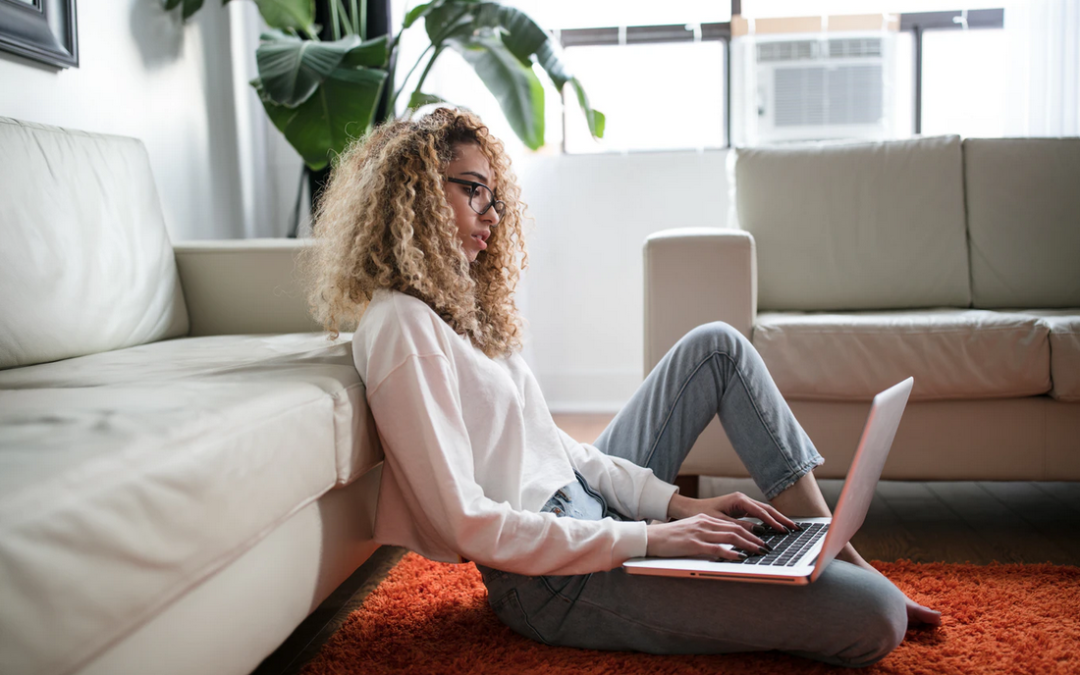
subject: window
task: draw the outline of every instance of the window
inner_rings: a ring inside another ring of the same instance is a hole
[[[899,139],[915,133],[998,136],[1003,128],[1006,51],[1002,9],[982,9],[979,0],[948,1],[954,11],[937,11],[943,0],[771,0],[666,0],[662,3],[615,0],[503,0],[525,12],[560,40],[569,67],[581,80],[593,106],[607,115],[606,137],[598,142],[590,136],[574,95],[569,89],[562,96],[547,82],[546,152],[588,153],[723,148],[727,146],[837,138]],[[457,55],[446,53],[431,74],[427,89],[452,101],[468,101],[504,139],[516,144],[494,101]],[[402,63],[410,63],[426,46],[420,35],[402,41]],[[397,12],[414,1],[392,0]]]
[[[576,99],[569,91],[565,97],[565,151],[569,153],[718,148],[725,148],[726,44],[719,40],[708,41],[576,46],[566,48],[566,58],[586,87],[592,105],[608,115],[604,139],[597,141],[590,136]]]
[[[952,133],[975,137],[1001,137],[1005,126],[1006,49],[1004,31],[1000,29],[966,30],[929,30],[922,36],[922,86],[921,133],[930,135]]]
[[[582,82],[593,106],[609,115],[603,140],[590,137],[575,96],[567,92],[564,99],[564,152],[585,153],[720,148],[727,146],[727,41],[731,4],[714,0],[672,0],[661,3],[618,0],[527,0],[513,3],[531,15],[546,28],[556,30],[565,51],[567,63]]]

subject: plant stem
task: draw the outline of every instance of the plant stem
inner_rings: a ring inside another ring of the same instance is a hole
[[[330,3],[332,31],[333,32],[334,40],[336,41],[341,39],[338,10],[336,0],[331,0]]]
[[[367,0],[360,0],[358,20],[359,25],[358,30],[362,40],[367,40]],[[354,13],[355,11],[355,4],[356,0],[353,0],[354,4]]]
[[[396,115],[395,106],[397,100],[404,89],[408,81],[412,74],[420,64],[427,53],[434,46],[429,44],[405,77],[402,82],[400,87],[392,96],[389,102],[389,109],[390,113]]]
[[[343,0],[336,0],[337,11],[340,18],[341,26],[345,35],[355,35],[356,31],[353,26],[353,22]],[[335,1],[331,0],[331,4],[333,5]]]
[[[343,0],[337,0],[340,13],[343,16],[342,23],[344,30],[347,35],[354,35],[358,32],[355,30],[353,25],[354,19],[350,19],[348,10],[347,10]]]
[[[430,59],[427,65],[422,73],[414,91],[414,93],[420,92],[423,84],[433,65],[443,49],[443,45],[440,44],[435,50]]]

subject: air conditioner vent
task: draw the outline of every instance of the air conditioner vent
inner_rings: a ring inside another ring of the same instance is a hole
[[[876,124],[881,121],[883,112],[882,95],[882,67],[878,65],[852,65],[835,67],[810,66],[775,68],[775,108],[773,124],[777,127],[849,125]]]
[[[732,40],[732,91],[742,91],[742,100],[733,93],[732,120],[733,144],[749,145],[807,140],[850,138],[878,139],[890,136],[897,112],[892,89],[892,76],[896,72],[897,36],[889,31],[810,32],[784,35],[751,35]]]
[[[766,62],[808,60],[818,58],[817,41],[813,40],[800,40],[796,41],[769,42],[757,44],[757,59],[759,63]]]
[[[828,40],[828,54],[830,58],[878,57],[882,55],[881,39],[873,38],[850,38]]]

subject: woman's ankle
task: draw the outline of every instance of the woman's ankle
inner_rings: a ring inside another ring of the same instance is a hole
[[[858,553],[849,542],[837,555],[837,559],[845,561],[868,570],[881,573],[875,568]]]

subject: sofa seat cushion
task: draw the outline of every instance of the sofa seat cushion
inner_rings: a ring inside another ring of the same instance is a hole
[[[353,426],[353,405],[366,399],[351,359],[349,335],[329,345],[321,334],[275,336],[223,336],[174,340],[0,372],[0,591],[6,607],[0,615],[0,652],[13,672],[30,672],[17,665],[36,664],[40,672],[53,672],[85,659],[130,632],[166,605],[244,553],[294,513],[342,482],[342,446],[362,436]],[[364,450],[350,455],[350,472],[378,460],[378,445],[364,442]]]
[[[1013,313],[945,308],[915,311],[827,313],[780,312],[758,314],[752,341],[765,361],[781,392],[789,399],[814,400],[870,400],[876,393],[912,375],[915,380],[911,401],[1011,397],[1044,394],[1050,390],[1050,361],[1049,326],[1037,317]]]
[[[93,387],[168,382],[193,379],[222,383],[275,385],[279,383],[300,381],[312,384],[330,396],[334,405],[335,454],[339,485],[346,484],[378,463],[382,457],[373,418],[367,411],[365,389],[355,369],[351,354],[351,334],[343,334],[331,344],[322,333],[272,335],[224,335],[177,339],[0,372],[0,389],[29,388]],[[360,408],[363,414],[353,414]]]
[[[1049,337],[1050,347],[1050,363],[1052,386],[1050,395],[1056,399],[1068,402],[1080,402],[1080,308],[1068,309],[1016,310],[1021,313],[1036,316],[1047,325],[1050,331]]]

